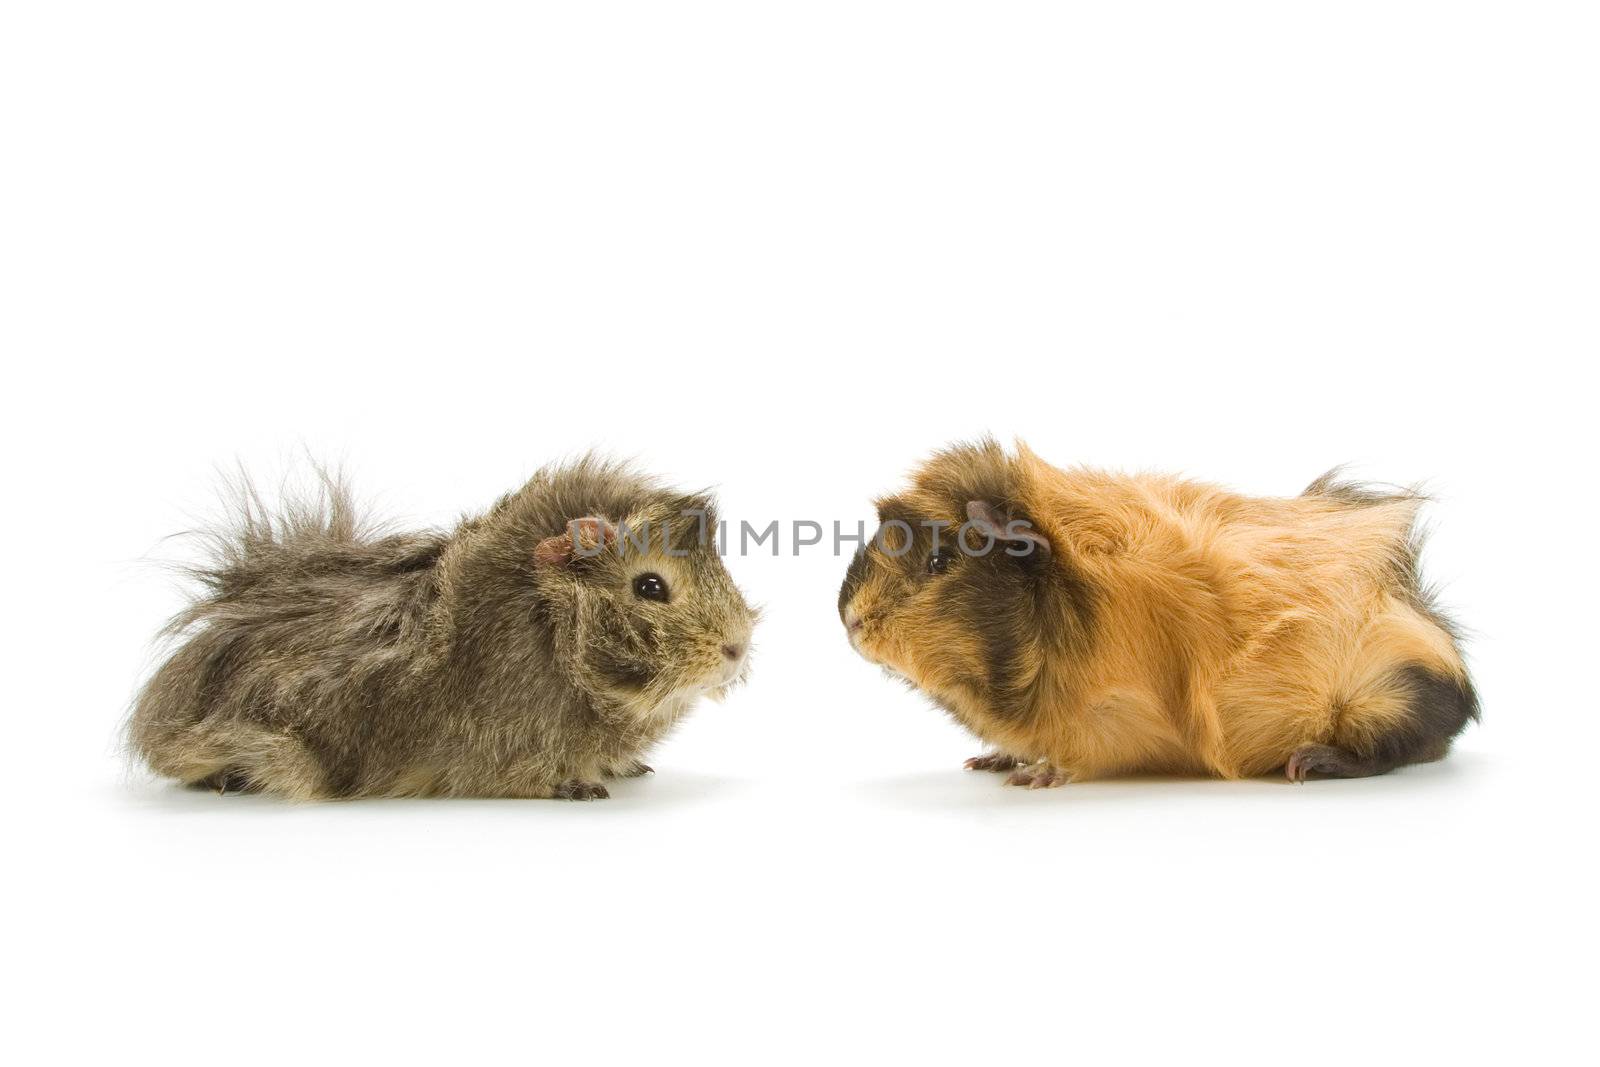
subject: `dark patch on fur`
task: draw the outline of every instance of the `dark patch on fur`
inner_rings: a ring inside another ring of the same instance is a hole
[[[1479,698],[1470,680],[1442,675],[1419,665],[1409,665],[1400,673],[1411,693],[1412,723],[1409,729],[1399,732],[1382,746],[1382,755],[1395,759],[1396,764],[1443,757],[1451,742],[1469,723],[1480,719],[1481,709]]]
[[[1030,661],[1048,663],[1062,653],[1076,657],[1088,655],[1096,611],[1094,589],[1058,557],[1048,560],[1034,556],[1012,557],[998,546],[985,556],[958,557],[954,570],[942,580],[948,583],[947,601],[984,645],[987,671],[983,687],[976,689],[994,716],[1018,722],[1033,711],[1033,691],[1037,678]],[[1057,604],[1066,608],[1064,624]]]
[[[1002,543],[993,543],[984,555],[971,554],[985,544],[982,534],[971,533],[965,546],[957,546],[958,531],[967,520],[968,502],[976,500],[990,504],[1004,521],[1025,521],[1037,528],[1021,503],[1015,470],[999,445],[989,439],[974,445],[960,445],[939,453],[916,477],[917,492],[936,494],[938,516],[949,523],[938,531],[939,548],[954,552],[947,574],[927,576],[925,567],[934,543],[934,528],[925,524],[931,518],[901,494],[878,500],[879,523],[904,522],[915,540],[905,553],[858,551],[848,569],[838,597],[841,616],[875,565],[895,568],[913,582],[931,581],[943,608],[961,619],[983,648],[984,671],[964,678],[961,683],[997,718],[1019,722],[1032,713],[1038,666],[1063,653],[1074,657],[1088,654],[1094,628],[1097,602],[1094,588],[1077,573],[1063,555],[1036,552],[1014,557]]]
[[[624,689],[637,691],[645,689],[655,678],[656,673],[648,664],[627,659],[618,654],[607,651],[596,654],[594,661],[596,668],[609,684]]]
[[[342,743],[331,738],[324,738],[315,733],[302,730],[295,732],[305,749],[321,768],[323,794],[330,799],[341,799],[353,796],[359,792],[362,781],[362,756],[359,744]]]
[[[943,599],[982,643],[986,673],[975,688],[991,712],[1001,719],[1019,719],[1031,709],[1030,683],[1022,657],[1038,628],[1033,580],[1020,561],[992,553],[984,557],[958,557],[950,574],[933,580],[946,582]]]
[[[863,583],[870,568],[870,559],[864,546],[856,552],[848,568],[838,599],[838,610],[842,620],[849,604]]]
[[[1453,739],[1471,722],[1480,718],[1479,698],[1470,680],[1440,674],[1420,665],[1411,664],[1398,671],[1397,681],[1409,694],[1410,714],[1405,722],[1364,749],[1347,749],[1329,745],[1306,746],[1297,757],[1306,770],[1332,777],[1362,777],[1383,774],[1403,765],[1438,760],[1446,754]]]

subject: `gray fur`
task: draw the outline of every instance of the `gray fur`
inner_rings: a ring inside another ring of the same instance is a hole
[[[180,643],[139,694],[128,730],[131,746],[157,773],[194,785],[263,790],[302,799],[388,795],[603,797],[602,776],[642,774],[641,756],[703,695],[717,696],[740,677],[754,617],[717,556],[714,542],[685,511],[705,511],[705,530],[715,529],[710,499],[670,491],[620,465],[590,458],[540,471],[527,485],[449,532],[386,533],[363,526],[342,483],[324,475],[321,501],[288,505],[274,517],[246,485],[234,529],[213,538],[213,560],[194,571],[203,591],[169,628]],[[674,558],[659,535],[646,550],[612,540],[591,557],[572,545],[572,521],[587,517],[672,533]],[[643,571],[664,575],[672,595],[666,604],[639,598],[632,582]]]

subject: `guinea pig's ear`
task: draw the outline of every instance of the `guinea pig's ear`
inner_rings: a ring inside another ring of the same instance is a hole
[[[565,532],[542,540],[535,549],[536,562],[546,566],[567,566],[576,558],[595,556],[618,540],[619,535],[614,525],[604,517],[586,516],[570,521]]]
[[[717,539],[716,530],[718,521],[715,511],[715,503],[708,493],[678,495],[667,504],[668,512],[664,524],[666,537],[674,550],[679,552],[691,550],[704,545],[714,545]]]
[[[973,500],[967,503],[967,513],[971,526],[1004,547],[1007,554],[1019,558],[1027,557],[1040,562],[1049,561],[1053,552],[1052,545],[1046,537],[1032,528],[1031,523],[1024,519],[1005,519],[987,501]]]

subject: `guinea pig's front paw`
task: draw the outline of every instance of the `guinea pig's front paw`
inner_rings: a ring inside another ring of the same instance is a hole
[[[555,786],[552,793],[552,798],[584,801],[609,798],[609,794],[605,787],[601,784],[580,779],[572,779],[560,783]]]
[[[641,761],[634,760],[612,768],[609,772],[613,777],[624,778],[633,778],[653,773],[653,768]]]
[[[1023,762],[1016,757],[997,751],[966,759],[964,765],[966,769],[983,771],[1000,772],[1009,771],[1018,767]]]
[[[1070,774],[1045,760],[1041,760],[1016,770],[1007,780],[1006,784],[1031,789],[1051,788],[1063,785],[1070,781]]]

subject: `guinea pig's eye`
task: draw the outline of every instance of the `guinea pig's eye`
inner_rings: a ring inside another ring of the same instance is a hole
[[[927,572],[934,575],[943,573],[948,569],[952,558],[950,553],[942,550],[930,555],[927,564]]]
[[[669,598],[668,588],[664,580],[659,575],[652,573],[640,574],[634,579],[633,588],[635,595],[643,599],[667,602]]]

